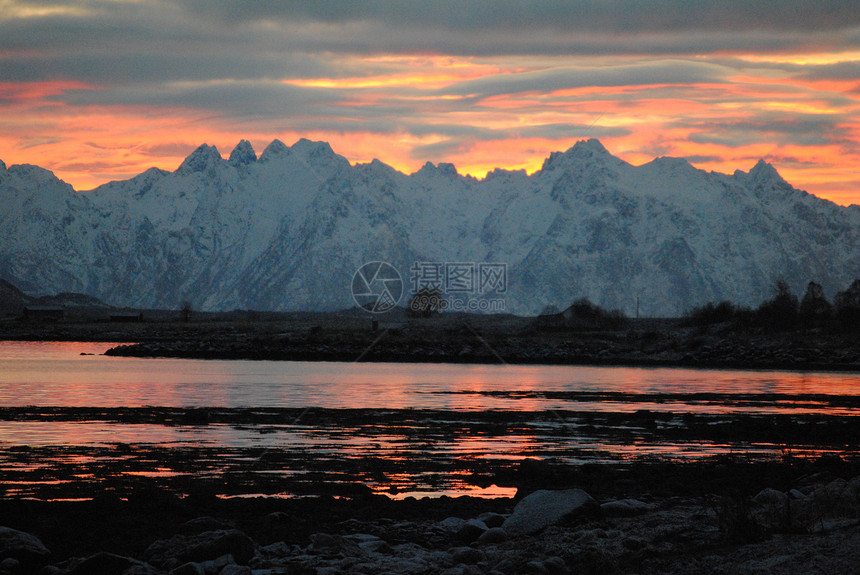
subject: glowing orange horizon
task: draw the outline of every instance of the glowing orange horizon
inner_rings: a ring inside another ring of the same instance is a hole
[[[328,141],[337,153],[343,155],[353,164],[364,163],[377,159],[406,174],[414,173],[427,161],[453,163],[460,174],[482,179],[494,169],[523,170],[530,174],[537,172],[551,153],[565,150],[583,138],[573,138],[563,141],[549,141],[539,138],[520,138],[485,142],[463,141],[460,150],[449,158],[420,160],[410,157],[407,148],[421,140],[408,135],[304,133],[293,133],[277,137],[289,145],[301,138]],[[80,192],[93,189],[110,181],[129,179],[153,167],[174,171],[194,148],[203,143],[216,146],[224,158],[241,139],[250,140],[258,156],[273,138],[267,135],[252,135],[224,133],[212,134],[201,130],[193,141],[190,133],[184,134],[184,143],[163,145],[164,153],[142,153],[143,144],[129,141],[125,147],[120,142],[111,147],[94,148],[93,143],[83,143],[84,148],[92,148],[98,157],[85,159],[76,155],[76,143],[50,144],[52,152],[61,154],[63,160],[52,160],[39,149],[50,145],[38,144],[0,158],[7,166],[30,163],[49,169]],[[793,186],[841,205],[860,204],[860,176],[831,164],[838,156],[837,152],[824,149],[810,160],[820,159],[823,164],[814,169],[796,167],[781,161],[781,157],[791,155],[792,148],[760,144],[732,147],[678,141],[672,146],[673,152],[658,155],[678,157],[721,156],[712,160],[692,160],[691,164],[699,169],[730,174],[736,170],[749,171],[760,158],[776,166],[781,176]],[[637,151],[651,136],[634,134],[629,136],[599,138],[611,153],[634,166],[652,161],[657,156]],[[166,140],[170,138],[169,127],[160,132]],[[422,139],[432,144],[433,137]],[[360,151],[350,154],[348,148]]]
[[[238,119],[211,110],[174,106],[68,104],[65,94],[95,94],[108,89],[78,81],[0,82],[0,157],[6,164],[31,163],[45,167],[80,191],[112,181],[130,178],[153,166],[172,171],[202,142],[217,146],[225,158],[240,139],[250,139],[258,154],[275,138],[290,144],[300,138],[325,141],[354,164],[377,159],[405,173],[412,173],[428,161],[453,163],[461,174],[482,178],[494,168],[535,172],[552,152],[566,150],[578,140],[597,136],[612,154],[636,166],[660,156],[685,157],[697,168],[725,173],[749,170],[760,158],[772,163],[791,185],[840,204],[860,203],[860,144],[860,81],[804,77],[796,69],[728,68],[710,80],[686,83],[660,82],[602,86],[565,86],[557,57],[475,59],[428,55],[418,56],[379,55],[344,60],[345,67],[358,72],[339,77],[298,77],[269,80],[269,85],[319,93],[325,102],[306,105],[295,119],[286,108],[283,120],[252,116]],[[736,54],[730,57],[753,64],[786,63],[807,66],[857,61],[857,52],[829,54],[783,55]],[[600,71],[622,59],[593,58],[589,65]],[[181,90],[200,87],[191,81],[165,88]],[[582,66],[568,68],[571,75],[582,74]],[[813,122],[812,137],[803,122]],[[816,132],[814,121],[829,129]]]

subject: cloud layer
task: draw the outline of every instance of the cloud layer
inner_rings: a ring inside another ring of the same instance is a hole
[[[428,161],[456,163],[459,171],[479,176],[493,167],[536,169],[551,151],[565,149],[581,138],[598,136],[613,153],[635,163],[660,155],[686,156],[699,167],[729,172],[751,167],[760,157],[772,162],[791,183],[840,203],[860,203],[860,148],[860,13],[855,2],[685,1],[624,2],[615,0],[569,2],[497,0],[456,1],[306,1],[125,0],[41,1],[0,0],[0,156],[6,163],[31,162],[47,166],[80,189],[136,174],[153,164],[170,170],[203,141],[227,149],[245,137],[261,150],[271,139],[323,138],[354,162],[379,159],[408,172]]]

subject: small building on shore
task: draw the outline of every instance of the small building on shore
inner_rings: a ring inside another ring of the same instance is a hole
[[[134,323],[143,321],[143,315],[141,312],[131,311],[116,311],[111,313],[110,318],[110,322],[121,323]]]

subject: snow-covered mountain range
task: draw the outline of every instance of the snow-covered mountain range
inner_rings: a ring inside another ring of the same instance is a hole
[[[731,175],[700,171],[681,159],[663,158],[635,167],[611,155],[598,140],[581,141],[564,153],[553,153],[536,173],[496,170],[482,179],[459,175],[452,164],[427,164],[411,176],[378,162],[352,165],[323,142],[300,141],[290,147],[275,139],[258,158],[248,141],[241,141],[226,161],[213,146],[201,145],[173,173],[153,168],[127,181],[113,182],[87,192],[77,192],[46,170],[32,165],[0,166],[0,276],[33,295],[70,291],[90,294],[115,305],[173,308],[188,300],[198,309],[329,310],[355,306],[350,290],[356,269],[368,261],[386,261],[402,273],[408,298],[414,262],[507,265],[507,292],[491,294],[512,313],[536,314],[550,303],[560,308],[583,296],[604,307],[635,313],[637,298],[642,315],[678,315],[694,305],[726,299],[753,306],[772,295],[774,282],[782,276],[798,292],[812,279],[823,285],[829,298],[860,276],[860,206],[841,207],[791,187],[767,162]]]

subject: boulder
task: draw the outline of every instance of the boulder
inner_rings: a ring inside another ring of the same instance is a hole
[[[788,496],[784,493],[772,488],[766,488],[761,490],[758,494],[753,497],[753,501],[759,505],[770,506],[778,506],[783,507],[787,504]]]
[[[478,516],[477,520],[478,519],[484,523],[488,528],[501,527],[507,517],[498,513],[492,512],[485,512]]]
[[[467,544],[473,542],[479,538],[482,534],[488,530],[488,526],[484,522],[477,519],[470,519],[457,531],[457,536],[460,541]]]
[[[766,530],[775,530],[791,528],[792,515],[789,496],[784,492],[771,488],[765,488],[753,497],[753,501],[757,506],[751,510],[750,515],[753,521],[760,527]]]
[[[69,573],[69,575],[124,575],[129,572],[134,568],[134,573],[146,574],[149,573],[155,574],[156,570],[147,564],[132,558],[105,552],[99,552],[80,561]]]
[[[436,523],[435,526],[439,530],[455,534],[466,524],[466,520],[456,517],[449,517],[445,519]]]
[[[220,574],[226,567],[237,564],[232,554],[226,554],[214,559],[203,562],[201,566],[206,574],[215,573]]]
[[[654,509],[654,506],[636,499],[623,499],[621,500],[615,500],[606,502],[600,505],[601,510],[607,515],[626,516],[642,513]]]
[[[536,491],[523,499],[516,505],[511,516],[503,523],[502,527],[509,536],[530,535],[538,532],[548,527],[562,522],[575,515],[594,509],[597,505],[595,500],[587,493],[581,489],[559,490],[542,490]]]
[[[478,539],[479,544],[494,544],[501,543],[508,540],[508,534],[502,527],[493,527],[484,532]]]
[[[570,572],[565,562],[562,558],[557,556],[553,556],[546,559],[543,563],[549,573],[554,574],[566,574]]]
[[[169,575],[206,575],[206,571],[201,564],[193,562],[189,562],[181,565],[173,569],[169,573]]]
[[[52,553],[36,536],[7,527],[0,526],[0,561],[9,558],[16,559],[21,565],[29,567],[44,565]]]
[[[209,531],[215,531],[219,530],[232,529],[236,527],[232,522],[207,516],[203,516],[187,521],[182,525],[182,529],[185,533],[194,534]]]
[[[338,555],[345,557],[356,557],[362,555],[362,549],[356,542],[343,536],[320,533],[311,535],[311,544],[309,548],[313,553],[330,556]]]
[[[481,550],[470,547],[461,547],[452,549],[449,551],[455,564],[467,564],[465,565],[476,564],[487,559],[485,555]]]
[[[240,531],[234,529],[205,532],[193,535],[178,535],[166,540],[158,540],[151,544],[144,553],[144,557],[149,563],[165,569],[173,568],[188,562],[201,562],[217,558],[230,553],[238,564],[247,564],[253,556],[255,551],[255,544],[249,537]]]

